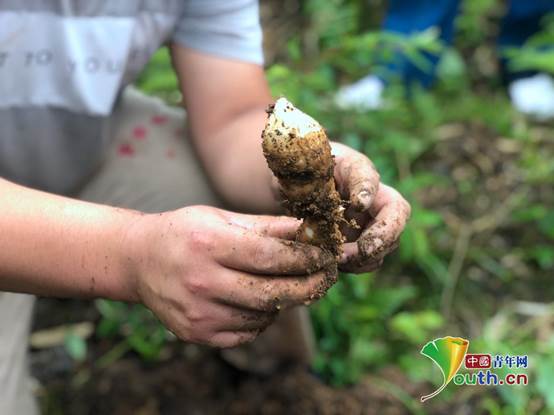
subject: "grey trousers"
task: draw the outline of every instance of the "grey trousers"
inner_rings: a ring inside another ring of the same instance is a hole
[[[185,206],[203,204],[221,207],[221,202],[213,191],[185,135],[185,115],[182,109],[170,107],[156,98],[148,97],[133,89],[128,87],[114,115],[114,139],[103,164],[75,197],[98,203],[150,212],[173,210]],[[39,413],[31,392],[27,364],[27,345],[33,305],[35,300],[34,296],[0,292],[0,415],[33,415]],[[225,357],[240,368],[262,371],[272,367],[275,360],[289,358],[309,363],[313,355],[313,336],[306,309],[302,307],[284,312],[277,322],[250,345],[227,351]]]

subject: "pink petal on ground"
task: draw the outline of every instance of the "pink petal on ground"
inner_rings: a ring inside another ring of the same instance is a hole
[[[174,149],[173,148],[169,148],[171,149],[168,149],[166,154],[167,158],[172,159],[174,159],[176,155],[176,153]]]
[[[118,150],[118,154],[123,157],[126,156],[133,156],[135,152],[135,150],[131,144],[127,143],[122,143],[124,144],[119,145]]]

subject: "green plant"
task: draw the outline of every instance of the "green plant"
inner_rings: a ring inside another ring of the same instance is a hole
[[[462,47],[476,47],[483,43],[491,34],[495,30],[495,26],[491,20],[491,16],[500,15],[503,13],[502,6],[504,2],[497,0],[462,0],[460,7],[460,12],[456,20],[456,24],[458,33],[458,40]]]
[[[103,300],[97,300],[95,304],[101,315],[101,319],[96,332],[97,336],[101,338],[109,338],[116,339],[120,342],[117,348],[112,349],[111,353],[104,358],[110,361],[115,360],[128,351],[132,350],[137,353],[145,360],[154,360],[158,358],[167,340],[171,339],[172,335],[162,326],[149,310],[142,306],[136,305],[130,305],[118,302]]]
[[[550,15],[543,18],[543,30],[533,36],[520,48],[510,48],[504,51],[505,56],[509,59],[509,69],[513,71],[534,70],[554,74],[554,15]]]

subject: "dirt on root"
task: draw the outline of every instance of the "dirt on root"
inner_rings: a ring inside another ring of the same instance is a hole
[[[292,216],[304,220],[297,234],[297,241],[307,243],[318,246],[332,253],[337,259],[341,255],[341,245],[344,240],[340,230],[340,224],[345,221],[343,215],[343,202],[337,190],[333,175],[335,163],[328,138],[323,129],[300,136],[296,130],[288,130],[282,121],[280,127],[274,125],[279,119],[272,120],[274,106],[270,106],[267,110],[269,120],[262,133],[262,148],[269,168],[278,179],[279,183],[283,206]],[[287,105],[286,109],[293,110]]]

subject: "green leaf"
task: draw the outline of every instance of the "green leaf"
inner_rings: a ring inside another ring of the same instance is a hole
[[[379,289],[375,294],[376,298],[375,304],[380,307],[381,315],[385,317],[393,313],[408,301],[416,297],[418,291],[416,287],[409,285],[405,285],[403,286]]]
[[[537,204],[526,207],[516,210],[512,215],[514,219],[519,222],[530,222],[544,218],[548,212],[546,206],[538,204]]]
[[[360,337],[355,340],[352,346],[350,356],[352,361],[365,366],[373,363],[377,363],[383,360],[383,359],[386,354],[386,346],[378,341]]]
[[[96,307],[103,317],[110,319],[119,319],[127,306],[125,304],[108,300],[100,299],[95,301],[95,305]]]
[[[464,61],[460,54],[454,48],[450,48],[445,51],[440,60],[437,69],[437,75],[440,79],[449,78],[457,78],[461,77],[465,74],[466,70],[466,66]]]
[[[550,358],[549,360],[543,360],[538,367],[537,372],[537,381],[536,386],[538,390],[542,395],[548,408],[554,411],[554,359]]]
[[[530,257],[536,260],[541,268],[545,270],[554,268],[554,248],[550,245],[538,245],[530,250]]]
[[[112,337],[118,334],[121,327],[120,322],[112,319],[107,319],[105,318],[101,320],[96,329],[96,334],[100,337]]]
[[[441,327],[443,323],[443,317],[435,311],[431,310],[427,310],[415,313],[403,312],[394,316],[390,323],[390,327],[397,333],[409,340],[415,344],[423,343],[429,336],[430,332],[435,330]]]
[[[554,210],[550,210],[544,217],[539,220],[538,225],[539,223],[539,228],[544,234],[550,238],[554,239]]]
[[[68,332],[65,337],[64,342],[64,346],[68,353],[74,360],[78,361],[82,361],[86,358],[87,352],[87,345],[85,340],[79,336],[72,332]]]
[[[444,223],[442,216],[438,213],[434,211],[425,209],[418,209],[413,212],[411,220],[415,222],[424,228],[430,228],[438,226]]]

